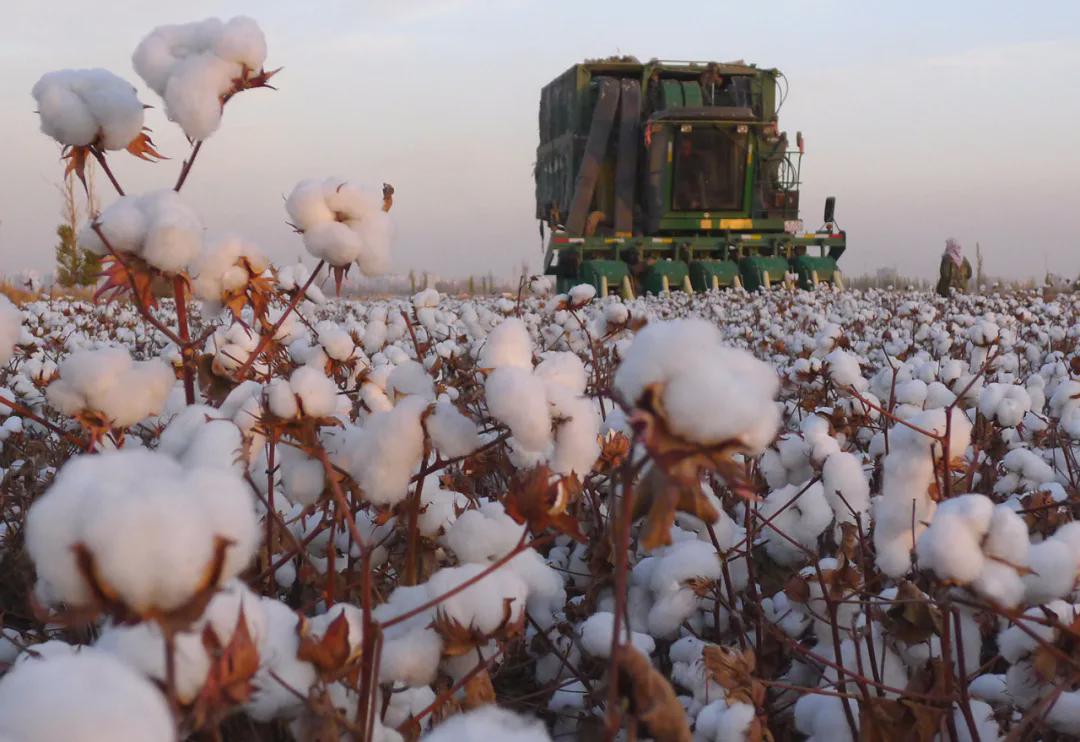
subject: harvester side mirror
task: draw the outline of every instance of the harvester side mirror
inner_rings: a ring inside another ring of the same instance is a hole
[[[830,196],[825,199],[824,214],[824,222],[828,224],[834,222],[836,198],[835,196]]]
[[[801,131],[797,131],[796,136],[796,142],[797,148],[800,154],[804,154],[804,140]]]

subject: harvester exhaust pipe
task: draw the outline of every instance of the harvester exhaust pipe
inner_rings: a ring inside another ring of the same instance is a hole
[[[825,199],[824,214],[824,221],[826,224],[830,224],[834,222],[836,198],[835,196],[830,196]]]

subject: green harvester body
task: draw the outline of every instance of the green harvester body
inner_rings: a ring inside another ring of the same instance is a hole
[[[792,283],[809,290],[819,283],[842,283],[836,261],[846,248],[846,234],[834,225],[832,198],[827,201],[823,228],[806,232],[798,215],[802,136],[797,135],[798,149],[790,149],[777,121],[781,72],[740,63],[666,62],[621,58],[576,64],[541,90],[540,136],[535,173],[537,219],[551,232],[545,256],[545,273],[554,276],[560,293],[579,283],[592,283],[601,294],[662,293],[675,290],[698,292],[738,286],[753,290]]]

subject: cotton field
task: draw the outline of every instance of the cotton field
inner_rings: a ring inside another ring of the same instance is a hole
[[[0,297],[0,741],[225,740],[728,740],[1073,739],[1080,735],[1080,470],[1080,296],[1023,293],[943,298],[909,292],[713,292],[619,300],[582,285],[558,296],[544,277],[524,278],[516,295],[452,298],[429,288],[407,299],[342,300],[333,290],[350,270],[383,274],[394,252],[393,188],[320,175],[290,187],[282,213],[311,257],[307,264],[277,265],[243,235],[208,235],[181,189],[238,94],[268,85],[267,43],[254,20],[241,18],[154,28],[133,52],[134,69],[193,143],[172,187],[129,195],[107,169],[109,156],[158,159],[132,86],[103,69],[50,71],[34,88],[43,133],[57,140],[77,175],[93,157],[117,191],[84,225],[79,241],[105,261],[95,302],[40,298],[17,306]]]

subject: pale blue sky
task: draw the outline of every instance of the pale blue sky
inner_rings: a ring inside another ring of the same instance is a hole
[[[539,87],[578,60],[617,53],[687,59],[745,60],[782,69],[792,85],[780,125],[806,136],[803,203],[807,225],[816,227],[824,195],[838,195],[838,219],[850,236],[844,266],[850,275],[886,265],[911,273],[932,274],[945,236],[955,234],[970,251],[979,240],[992,274],[1042,275],[1044,259],[1055,272],[1080,273],[1080,156],[1075,143],[1080,114],[1080,3],[1072,2],[594,2],[554,0],[399,0],[395,2],[208,2],[164,3],[128,0],[30,2],[8,0],[0,33],[0,139],[4,150],[0,195],[0,270],[50,269],[59,202],[54,185],[62,177],[57,145],[40,133],[29,90],[42,72],[67,67],[104,66],[139,86],[156,142],[172,160],[152,166],[118,154],[115,168],[130,193],[171,184],[188,145],[131,68],[130,52],[153,25],[217,16],[252,15],[269,38],[269,65],[283,65],[278,92],[249,91],[228,105],[222,129],[208,142],[185,191],[211,230],[246,233],[278,261],[303,255],[302,245],[285,224],[282,198],[300,178],[333,174],[397,187],[395,270],[428,269],[443,275],[511,271],[525,259],[539,268],[540,244],[532,207]]]

